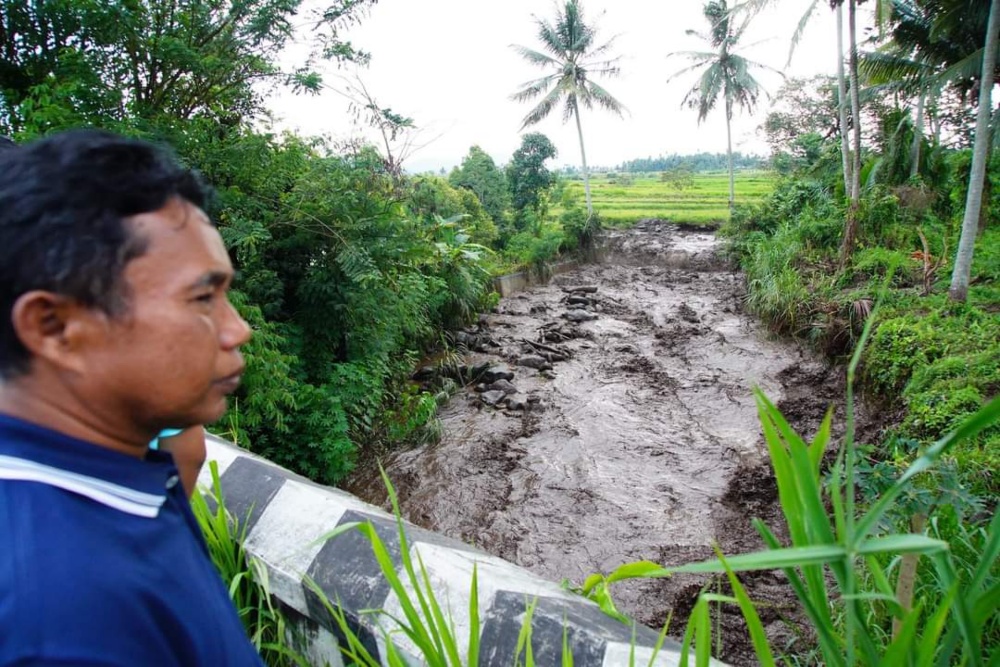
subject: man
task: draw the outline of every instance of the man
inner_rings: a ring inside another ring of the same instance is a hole
[[[251,334],[226,297],[234,272],[220,236],[202,210],[204,193],[196,179],[151,145],[93,131],[76,131],[0,152],[0,619],[0,665],[109,665],[134,666],[261,665],[211,561],[169,453],[149,451],[149,442],[166,428],[184,428],[216,421],[226,409],[226,397],[237,388],[244,365],[239,349]]]

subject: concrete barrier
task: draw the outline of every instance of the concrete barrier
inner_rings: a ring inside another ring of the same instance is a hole
[[[580,264],[578,260],[572,259],[546,265],[546,277],[540,277],[531,272],[525,271],[494,277],[493,282],[495,291],[499,293],[501,297],[506,297],[521,291],[533,285],[544,282],[552,276],[567,272],[577,268]]]
[[[303,583],[304,576],[314,581],[330,601],[338,602],[352,628],[372,654],[385,664],[387,635],[411,665],[424,664],[416,647],[383,615],[363,614],[362,610],[380,609],[403,619],[400,603],[382,574],[368,541],[359,531],[349,531],[324,541],[333,528],[351,522],[370,522],[386,546],[402,579],[401,546],[394,517],[343,491],[321,486],[214,436],[207,437],[208,461],[217,461],[224,503],[244,525],[246,550],[266,567],[272,592],[305,639],[301,648],[313,665],[341,666],[340,631],[315,592]],[[538,667],[561,667],[564,628],[576,667],[628,667],[634,640],[634,665],[648,666],[658,633],[640,625],[633,629],[605,615],[597,605],[519,567],[460,542],[407,524],[406,533],[412,557],[423,559],[434,593],[446,615],[452,613],[461,655],[467,654],[468,614],[474,565],[478,581],[480,664],[484,667],[511,667],[527,604],[533,600],[532,647]],[[679,644],[667,639],[653,665],[669,667],[679,664]],[[212,485],[208,464],[198,480],[203,487]]]

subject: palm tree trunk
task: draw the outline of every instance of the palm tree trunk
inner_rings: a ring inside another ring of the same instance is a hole
[[[728,205],[731,211],[734,206],[735,195],[734,178],[734,171],[732,145],[731,138],[731,126],[732,102],[727,95],[726,106],[727,151],[729,179],[729,200]]]
[[[926,97],[926,90],[922,89],[919,94],[914,125],[914,134],[911,149],[911,158],[910,179],[916,178],[919,174],[921,151],[921,147],[923,139],[925,101]]]
[[[578,105],[574,104],[574,114],[576,121],[581,151],[581,155],[584,183],[586,204],[589,217],[593,215],[593,210],[588,169],[587,164],[581,123]]]
[[[851,154],[849,140],[849,130],[847,112],[848,96],[844,64],[843,39],[843,5],[839,4],[836,9],[837,29],[837,61],[838,107],[844,187],[845,198],[850,196],[852,180],[851,171]]]
[[[852,128],[853,132],[852,150],[853,154],[851,196],[852,204],[857,205],[860,199],[861,145],[861,127],[859,91],[856,18],[857,0],[849,0],[849,65],[851,110],[853,124]]]
[[[992,0],[984,51],[972,165],[961,234],[957,252],[949,294],[952,300],[964,302],[967,298],[973,253],[978,227],[987,162],[991,140],[989,126],[992,110],[991,93],[993,85],[993,75],[997,52],[998,30],[1000,26],[1000,0]]]
[[[856,24],[856,0],[848,0],[849,59],[850,93],[853,126],[852,139],[852,177],[850,199],[842,242],[840,262],[842,266],[846,265],[854,249],[857,232],[860,196],[861,146],[860,115]]]

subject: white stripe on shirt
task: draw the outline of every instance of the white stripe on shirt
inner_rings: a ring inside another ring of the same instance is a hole
[[[132,515],[149,518],[155,518],[166,499],[165,495],[150,494],[100,479],[68,471],[29,460],[0,454],[0,479],[38,482],[63,489],[91,499],[104,505]]]

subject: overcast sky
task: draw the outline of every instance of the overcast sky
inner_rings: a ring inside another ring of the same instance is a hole
[[[411,172],[452,168],[477,143],[500,163],[506,162],[520,143],[521,121],[531,107],[509,99],[522,83],[545,74],[512,51],[511,43],[539,48],[533,15],[552,19],[556,5],[548,0],[380,0],[363,20],[344,35],[372,55],[371,64],[357,72],[379,105],[413,119],[419,130],[415,143],[425,145],[411,155],[405,165]],[[669,52],[701,49],[700,40],[685,33],[686,29],[707,30],[701,0],[583,0],[586,20],[599,24],[598,43],[615,36],[614,52],[621,56],[621,76],[599,82],[629,109],[623,119],[596,109],[581,115],[589,165],[611,167],[629,159],[673,153],[724,152],[726,143],[724,116],[720,105],[699,127],[694,110],[681,107],[681,100],[697,78],[693,73],[667,84],[666,80],[686,63],[681,57],[668,58]],[[796,51],[791,66],[785,69],[791,36],[809,0],[780,0],[779,7],[758,16],[744,37],[744,55],[796,77],[836,71],[835,21],[823,2]],[[314,97],[279,93],[270,104],[281,128],[342,138],[366,132],[352,122],[345,99],[333,89]],[[559,149],[556,165],[581,163],[575,123],[563,124],[557,109],[547,119],[525,131],[543,131]],[[768,108],[766,99],[753,117],[738,113],[733,123],[734,150],[760,154],[768,152],[762,135],[756,131]],[[782,82],[778,75],[762,73],[759,78],[772,95]],[[335,88],[345,88],[335,67],[324,71],[325,81]]]

